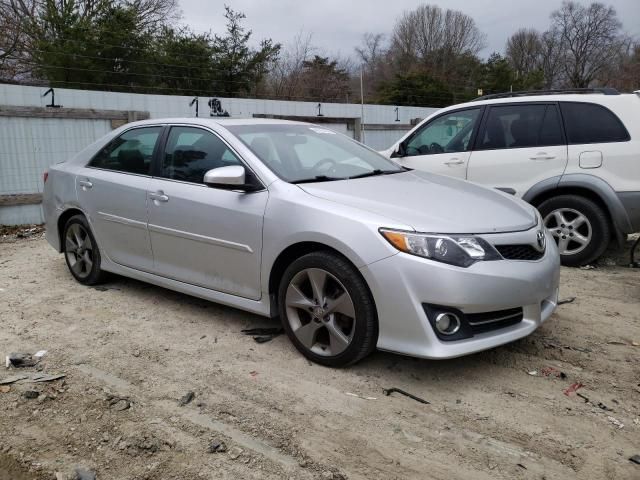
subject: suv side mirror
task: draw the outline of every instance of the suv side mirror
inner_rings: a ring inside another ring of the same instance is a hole
[[[203,183],[210,187],[229,190],[239,190],[247,192],[258,190],[258,186],[254,184],[247,184],[246,179],[247,175],[244,167],[239,165],[233,165],[212,169],[206,172],[204,176]]]
[[[406,147],[404,142],[400,142],[398,145],[397,149],[393,151],[393,153],[389,156],[392,158],[398,158],[406,156]]]

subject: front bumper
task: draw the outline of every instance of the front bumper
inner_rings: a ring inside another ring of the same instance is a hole
[[[520,261],[506,260],[479,262],[468,268],[457,267],[402,253],[384,259],[361,268],[361,272],[371,289],[376,303],[379,321],[379,335],[377,348],[423,358],[440,359],[457,357],[488,349],[517,340],[530,334],[551,316],[557,306],[560,262],[555,243],[547,232],[547,249],[544,256],[538,261]],[[523,319],[515,325],[475,335],[470,338],[453,341],[443,341],[438,338],[426,315],[423,304],[433,304],[455,308],[466,314],[489,312],[523,307]]]

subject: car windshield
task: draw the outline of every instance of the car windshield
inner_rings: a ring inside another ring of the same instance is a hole
[[[256,124],[227,126],[226,128],[238,138],[279,177],[291,183],[297,183],[339,180],[369,176],[398,173],[406,170],[371,150],[352,140],[329,129],[313,125],[293,124]]]

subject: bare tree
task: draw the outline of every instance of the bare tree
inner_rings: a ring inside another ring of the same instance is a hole
[[[587,87],[602,74],[605,70],[613,68],[616,59],[625,45],[625,40],[621,33],[621,24],[614,8],[597,2],[592,3],[587,7],[572,1],[565,1],[560,9],[553,12],[551,16],[552,24],[549,35],[553,37],[554,42],[560,45],[565,82],[572,87]]]
[[[507,41],[506,50],[506,58],[518,76],[526,75],[541,69],[542,55],[543,47],[541,35],[536,29],[522,28],[514,33]]]
[[[394,57],[398,59],[400,68],[408,68],[417,61],[431,67],[439,66],[441,70],[446,68],[451,59],[465,55],[476,55],[485,45],[485,36],[477,27],[473,18],[461,12],[449,9],[444,10],[438,6],[430,5],[423,5],[412,11],[405,12],[396,23],[392,35],[391,48],[394,52]]]
[[[316,50],[312,43],[312,34],[299,31],[290,44],[285,46],[281,53],[275,60],[271,66],[269,76],[267,82],[269,86],[269,90],[278,98],[294,98],[302,94],[302,87],[304,67],[305,62],[308,61]]]

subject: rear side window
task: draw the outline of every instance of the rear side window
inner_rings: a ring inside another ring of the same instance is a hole
[[[482,150],[551,146],[564,144],[559,115],[555,105],[536,104],[538,105],[519,105],[495,106],[491,107],[482,131],[479,136],[477,149]]]
[[[631,139],[625,127],[618,117],[609,110],[600,105],[587,103],[581,103],[561,102],[561,108],[568,140],[570,144],[582,144],[616,142],[623,142]]]
[[[161,176],[170,179],[198,183],[203,183],[205,173],[212,169],[225,166],[241,165],[240,161],[236,156],[219,137],[203,129],[192,127],[172,127],[168,138],[163,157]]]
[[[161,131],[162,127],[146,127],[133,129],[126,132],[112,141],[97,153],[88,166],[128,173],[149,175],[150,171],[151,163],[155,146]]]

